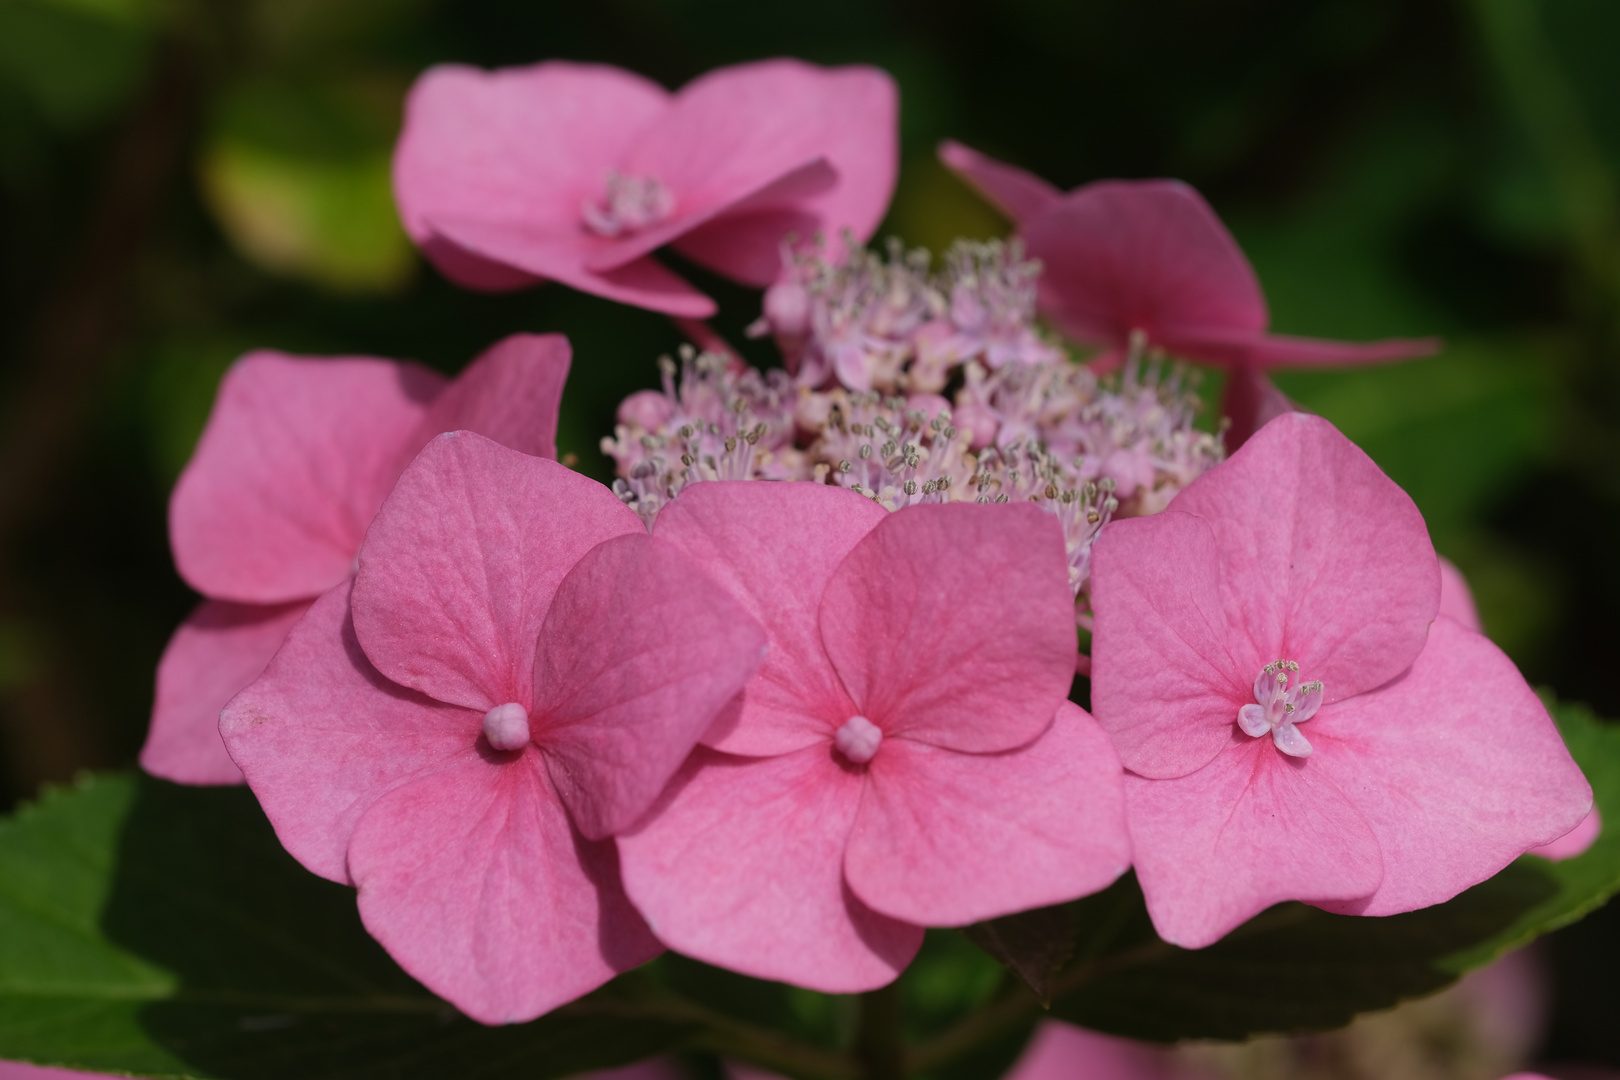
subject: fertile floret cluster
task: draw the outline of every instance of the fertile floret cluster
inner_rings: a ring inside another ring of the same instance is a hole
[[[1116,377],[1101,377],[1043,339],[1035,325],[1034,297],[1041,265],[1023,258],[1018,244],[957,242],[947,254],[943,274],[931,275],[928,253],[890,246],[887,259],[858,247],[839,259],[788,252],[788,277],[769,292],[758,330],[773,332],[795,374],[759,371],[717,354],[683,350],[680,366],[664,358],[661,391],[642,391],[623,402],[614,436],[601,444],[617,466],[616,492],[651,525],[660,508],[688,484],[705,479],[795,479],[838,484],[893,510],[923,503],[1028,501],[1056,514],[1063,526],[1074,594],[1081,597],[1088,579],[1090,542],[1111,517],[1155,512],[1224,455],[1218,436],[1194,428],[1199,405],[1185,369],[1133,356]],[[938,391],[954,389],[954,403]]]

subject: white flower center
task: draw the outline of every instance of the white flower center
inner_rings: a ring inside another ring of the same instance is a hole
[[[839,752],[852,763],[861,764],[869,762],[877,752],[884,737],[881,729],[863,716],[856,715],[849,718],[836,732],[834,742]]]
[[[511,751],[520,749],[530,742],[529,717],[526,708],[519,703],[511,702],[494,707],[488,711],[483,719],[482,730],[490,745],[497,751]]]
[[[603,237],[615,238],[632,234],[664,221],[672,214],[676,203],[672,192],[656,178],[622,174],[611,170],[606,177],[604,196],[596,201],[587,201],[582,208],[583,221],[589,230]]]
[[[1290,675],[1299,672],[1299,665],[1294,661],[1278,660],[1267,665],[1256,678],[1253,689],[1256,703],[1244,705],[1239,711],[1237,722],[1245,733],[1256,738],[1270,733],[1277,748],[1287,755],[1303,758],[1310,755],[1312,747],[1295,726],[1310,719],[1320,707],[1323,693],[1323,683],[1319,681],[1305,682],[1289,687]]]

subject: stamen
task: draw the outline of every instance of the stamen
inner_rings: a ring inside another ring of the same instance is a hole
[[[511,702],[494,707],[487,712],[482,723],[483,733],[492,747],[499,751],[511,751],[520,749],[530,742],[529,717],[526,708],[518,703]]]
[[[1253,688],[1255,703],[1241,706],[1237,720],[1239,727],[1248,735],[1257,738],[1270,733],[1277,748],[1287,755],[1303,758],[1310,755],[1313,748],[1295,726],[1309,720],[1320,708],[1324,686],[1319,680],[1289,686],[1290,675],[1299,672],[1299,664],[1288,660],[1277,660],[1265,666],[1257,676]]]
[[[836,732],[834,742],[837,749],[846,759],[856,764],[866,764],[876,755],[884,735],[879,727],[863,716],[856,715],[849,718]]]
[[[582,217],[587,228],[603,237],[614,238],[635,233],[665,220],[673,213],[675,202],[673,194],[656,178],[622,174],[609,170],[605,185],[605,195],[601,201],[587,201],[582,208]]]

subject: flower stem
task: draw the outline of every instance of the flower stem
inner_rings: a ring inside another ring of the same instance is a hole
[[[902,1001],[898,981],[861,995],[860,1016],[855,1042],[855,1055],[861,1066],[863,1080],[902,1080],[907,1074],[906,1050],[902,1030]]]

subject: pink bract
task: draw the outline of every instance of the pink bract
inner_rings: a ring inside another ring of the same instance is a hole
[[[241,775],[217,735],[219,712],[234,694],[258,676],[297,618],[317,596],[350,576],[366,529],[404,467],[433,436],[449,430],[471,429],[528,454],[555,458],[556,417],[571,354],[563,336],[519,334],[497,342],[452,382],[419,365],[369,357],[309,358],[261,350],[243,357],[227,373],[194,455],[177,484],[170,503],[170,540],[181,576],[206,598],[174,635],[160,660],[152,722],[140,764],[156,776],[191,784],[240,784]]]
[[[600,296],[684,317],[706,317],[716,310],[712,301],[648,255],[669,244],[687,258],[749,285],[766,286],[780,273],[783,238],[851,230],[862,241],[871,235],[887,208],[897,172],[897,92],[889,76],[871,67],[823,68],[793,60],[778,59],[717,69],[674,93],[622,69],[557,61],[490,72],[459,66],[434,67],[412,89],[394,165],[395,192],[407,231],[444,273],[470,288],[506,289],[548,278]]]
[[[360,573],[318,599],[260,678],[232,701],[220,721],[225,742],[290,853],[319,875],[356,885],[363,923],[406,970],[476,1019],[493,1024],[530,1019],[649,959],[659,948],[621,892],[612,833],[645,812],[715,716],[755,671],[765,643],[757,623],[670,544],[646,535],[638,518],[602,486],[555,463],[518,453],[472,433],[437,437],[407,470],[378,515],[360,555]]]
[[[1133,347],[1133,337],[1172,354],[1222,365],[1232,373],[1222,411],[1233,420],[1227,443],[1234,448],[1288,404],[1262,372],[1275,367],[1355,364],[1428,355],[1440,347],[1436,338],[1355,343],[1268,334],[1269,314],[1257,277],[1233,237],[1202,197],[1191,186],[1176,180],[1097,181],[1064,194],[1037,177],[949,141],[940,148],[941,159],[1013,219],[1031,257],[1041,260],[1040,310],[1070,336],[1105,350],[1095,363],[1105,368],[1119,363]]]
[[[1170,943],[1201,948],[1272,903],[1293,899],[1352,914],[1384,915],[1438,903],[1495,873],[1520,853],[1568,833],[1590,810],[1593,796],[1540,702],[1508,659],[1485,638],[1438,613],[1440,567],[1416,507],[1365,455],[1324,420],[1296,413],[1273,420],[1238,453],[1187,487],[1162,514],[1107,525],[1093,552],[1093,707],[1125,764],[1127,811],[1138,876],[1157,930]]]
[[[627,892],[663,942],[678,951],[738,971],[831,992],[862,991],[891,981],[915,954],[925,925],[957,925],[1082,895],[1111,883],[1128,864],[1116,758],[1091,718],[1065,700],[1073,672],[1073,617],[1062,538],[1055,519],[1032,506],[924,505],[887,513],[855,493],[825,485],[706,482],[689,486],[659,514],[654,535],[682,549],[765,627],[771,649],[734,715],[712,730],[645,821],[620,838]]]

